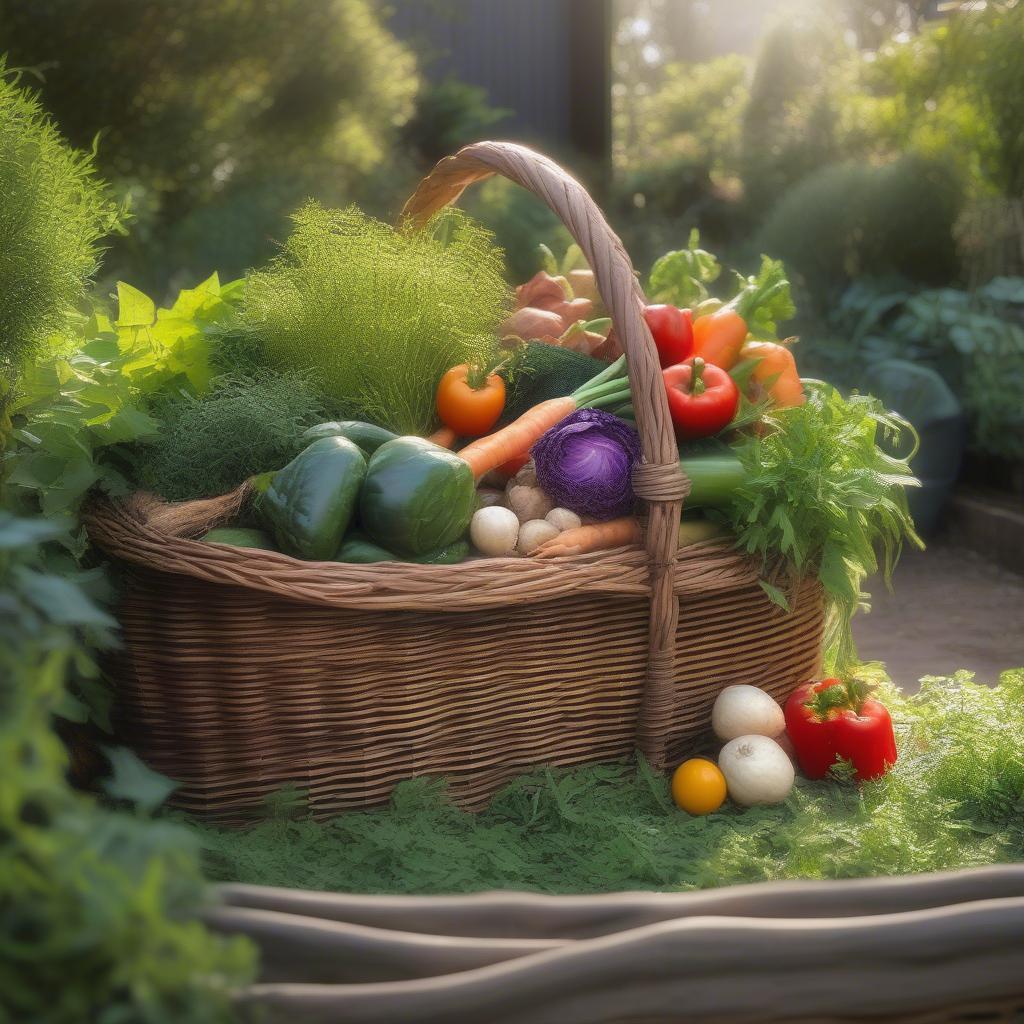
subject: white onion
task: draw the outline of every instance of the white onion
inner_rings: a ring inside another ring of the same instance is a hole
[[[775,740],[761,735],[744,735],[731,740],[723,747],[719,755],[718,762],[726,781],[730,798],[741,806],[770,805],[782,802],[792,789],[795,778],[794,768],[787,754]]]
[[[782,709],[770,695],[755,686],[741,684],[725,687],[717,698],[712,711],[711,723],[716,736],[723,741],[728,741],[740,736],[754,734],[775,738],[785,730],[785,721]]]

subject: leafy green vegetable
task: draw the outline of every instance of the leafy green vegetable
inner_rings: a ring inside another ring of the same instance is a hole
[[[913,429],[897,415],[886,412],[876,398],[854,394],[846,400],[830,385],[806,380],[807,404],[776,411],[766,419],[770,429],[735,446],[747,474],[725,516],[742,549],[761,557],[766,567],[781,553],[796,573],[816,572],[825,590],[830,610],[826,646],[832,653],[835,672],[845,672],[856,658],[849,623],[856,610],[867,605],[860,588],[863,578],[879,568],[877,548],[881,548],[883,576],[888,584],[904,539],[923,547],[910,521],[904,487],[918,484],[908,466],[912,451],[904,459],[888,454],[883,446],[895,444],[902,432]]]
[[[0,377],[14,378],[29,360],[48,346],[50,334],[64,332],[86,282],[97,269],[100,240],[118,224],[119,212],[109,198],[106,186],[94,176],[92,155],[70,149],[33,95],[18,87],[17,79],[7,68],[5,58],[0,54],[0,326]],[[0,383],[0,410],[2,414],[3,387]]]
[[[763,255],[758,274],[745,277],[734,270],[734,276],[738,285],[737,296],[732,300],[738,313],[747,323],[749,332],[755,339],[764,340],[776,337],[777,325],[792,318],[796,311],[791,295],[785,268],[781,261]]]
[[[670,251],[658,259],[652,266],[647,294],[653,302],[670,304],[683,308],[692,308],[709,297],[708,285],[716,281],[722,270],[715,256],[699,248],[699,231],[692,228],[687,249]]]
[[[1024,859],[1024,836],[1019,803],[1024,787],[1024,669],[1004,674],[999,688],[974,684],[969,673],[925,681],[919,696],[905,697],[883,684],[882,696],[893,716],[901,755],[891,774],[861,787],[837,780],[799,781],[791,797],[780,806],[741,810],[728,803],[717,813],[697,819],[673,807],[666,778],[641,765],[605,765],[530,773],[511,782],[479,815],[460,811],[447,802],[442,782],[421,778],[398,785],[387,809],[348,813],[320,824],[303,817],[299,793],[280,794],[278,816],[243,832],[193,823],[206,851],[206,870],[213,879],[353,892],[440,893],[508,888],[564,893],[689,889],[784,878],[839,878],[932,871]]]
[[[135,813],[113,812],[68,785],[66,748],[52,729],[52,716],[65,710],[66,678],[72,667],[94,666],[85,642],[105,648],[113,643],[112,622],[82,591],[83,577],[52,576],[45,570],[39,544],[62,540],[59,527],[39,519],[20,519],[0,510],[0,762],[4,767],[0,822],[0,1018],[42,1024],[76,1024],[83,1021],[144,1021],[148,1024],[224,1024],[233,1019],[229,988],[252,977],[255,953],[247,943],[215,937],[190,917],[204,899],[194,839],[186,830],[144,813],[165,797],[169,783],[141,765],[127,750],[109,751],[114,772],[107,784],[109,794],[137,805]]]
[[[332,212],[311,201],[293,216],[294,229],[279,256],[263,271],[251,274],[246,289],[243,320],[261,343],[266,363],[279,369],[308,370],[342,414],[386,426],[400,433],[427,433],[436,421],[434,395],[441,376],[452,366],[464,362],[484,364],[494,349],[497,329],[511,301],[501,274],[501,256],[488,233],[456,210],[438,215],[426,230],[398,230],[365,216],[355,208]]]

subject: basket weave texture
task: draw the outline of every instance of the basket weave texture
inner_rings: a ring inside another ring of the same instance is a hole
[[[779,698],[818,670],[824,612],[820,587],[809,579],[798,586],[788,615],[769,602],[749,561],[723,543],[704,543],[677,552],[678,521],[689,483],[681,472],[655,349],[641,312],[644,299],[624,249],[583,187],[548,159],[513,143],[477,143],[442,161],[422,183],[402,214],[409,231],[459,195],[467,184],[499,172],[536,193],[558,213],[586,255],[625,350],[644,457],[633,478],[636,491],[646,502],[645,546],[555,560],[481,559],[453,566],[312,564],[277,553],[196,542],[195,537],[236,515],[249,496],[248,484],[221,498],[169,505],[142,493],[117,502],[97,501],[85,514],[91,539],[126,566],[121,617],[126,645],[114,665],[122,730],[149,763],[182,784],[175,801],[186,810],[226,819],[241,817],[287,782],[307,791],[315,815],[382,802],[399,780],[424,773],[448,776],[454,798],[469,809],[481,807],[501,782],[537,764],[565,765],[622,757],[638,747],[657,768],[675,760],[699,740],[719,689],[739,681],[760,685]]]

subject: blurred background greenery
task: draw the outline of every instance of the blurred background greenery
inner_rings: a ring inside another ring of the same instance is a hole
[[[703,246],[745,270],[765,251],[784,259],[796,289],[801,368],[848,386],[862,385],[865,356],[909,357],[940,372],[971,420],[970,449],[990,479],[1023,490],[1020,392],[1024,376],[1024,6],[1014,0],[956,3],[919,0],[524,0],[513,9],[489,0],[328,0],[159,0],[0,0],[0,47],[75,146],[95,150],[95,167],[133,214],[126,232],[110,239],[100,286],[124,279],[161,299],[217,270],[227,280],[266,260],[287,232],[287,217],[307,196],[393,218],[417,179],[433,162],[472,139],[506,135],[535,144],[572,166],[605,206],[641,272],[699,227]],[[537,243],[562,251],[569,237],[540,202],[494,179],[468,194],[463,204],[497,234],[515,283],[538,270]],[[590,134],[575,130],[582,112],[590,116]]]

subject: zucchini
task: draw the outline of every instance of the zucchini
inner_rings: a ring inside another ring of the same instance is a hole
[[[333,560],[337,562],[347,563],[368,564],[380,562],[396,562],[400,559],[395,555],[371,541],[362,531],[353,530],[346,536]]]

